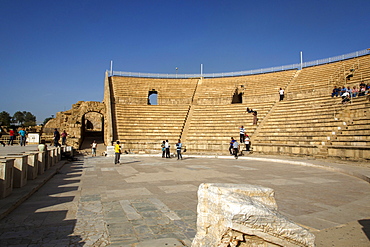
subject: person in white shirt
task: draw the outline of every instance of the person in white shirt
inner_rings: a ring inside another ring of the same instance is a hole
[[[279,93],[280,97],[280,101],[282,101],[284,98],[284,90],[281,88],[280,87]]]
[[[96,152],[97,146],[98,145],[95,140],[94,140],[92,144],[91,143],[92,152],[92,156],[96,156]]]
[[[250,151],[250,139],[248,135],[246,135],[245,138],[245,143],[246,151]]]
[[[165,143],[165,148],[166,158],[171,158],[170,155],[170,146],[168,140],[166,140]]]
[[[234,153],[235,159],[238,159],[239,145],[239,144],[235,139],[235,142],[233,144]]]
[[[241,126],[240,129],[240,143],[244,143],[245,134],[245,130],[243,126]]]

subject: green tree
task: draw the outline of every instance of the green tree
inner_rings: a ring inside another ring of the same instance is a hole
[[[15,112],[12,118],[12,123],[16,124],[23,125],[24,121],[25,121],[24,119],[25,111],[21,112],[22,111],[19,111]]]
[[[11,121],[11,117],[9,113],[5,111],[1,111],[3,112],[0,112],[0,125],[5,126],[10,126]]]
[[[27,126],[35,126],[36,124],[36,116],[35,116],[30,112],[26,112],[24,118],[24,125]]]
[[[21,125],[24,126],[24,125],[29,126],[35,126],[36,124],[36,118],[32,113],[25,111],[19,111],[15,112],[12,118],[12,122],[15,124]]]

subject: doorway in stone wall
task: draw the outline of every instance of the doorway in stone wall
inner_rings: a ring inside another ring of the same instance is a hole
[[[235,89],[232,100],[232,104],[236,104],[243,103],[243,96],[244,86],[242,85],[239,87],[235,88]]]
[[[154,89],[153,89],[149,91],[148,94],[148,105],[158,105],[158,92]]]
[[[97,112],[89,112],[85,114],[84,115],[82,119],[82,136],[83,140],[80,149],[84,149],[91,153],[90,147],[94,140],[98,143],[98,150],[105,150],[104,141],[104,118],[102,114]],[[97,155],[100,155],[99,151]]]

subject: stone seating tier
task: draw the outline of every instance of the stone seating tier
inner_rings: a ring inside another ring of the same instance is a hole
[[[346,157],[352,155],[360,157],[367,157],[366,148],[369,142],[368,103],[362,98],[354,98],[351,104],[343,105],[340,98],[329,97],[334,85],[355,85],[363,79],[367,84],[370,80],[370,55],[360,57],[296,70],[245,76],[219,78],[173,79],[134,78],[116,77],[110,78],[113,90],[113,121],[117,122],[116,134],[119,139],[134,150],[149,149],[160,153],[159,145],[163,139],[168,139],[174,144],[180,136],[189,153],[219,153],[228,154],[230,136],[239,139],[239,126],[243,125],[252,139],[254,151],[266,153],[305,154],[322,156],[329,155],[338,156],[342,146],[349,145],[350,152],[346,152]],[[158,91],[158,106],[147,106],[148,92],[152,89]],[[245,112],[247,107],[258,111],[258,125],[252,125],[253,115]],[[281,87],[285,89],[286,97],[283,102],[278,102],[278,89]],[[231,104],[235,93],[242,93],[242,103]],[[359,147],[361,154],[354,149],[355,144]],[[353,73],[352,77],[344,78],[349,72]]]

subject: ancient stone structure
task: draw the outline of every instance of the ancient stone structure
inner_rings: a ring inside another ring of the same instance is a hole
[[[73,147],[78,149],[80,147],[83,137],[83,133],[87,127],[94,126],[93,128],[100,130],[103,130],[105,135],[109,135],[109,128],[107,128],[108,124],[105,120],[106,108],[104,103],[91,101],[83,102],[85,101],[80,101],[75,104],[73,104],[71,109],[67,111],[57,113],[55,118],[47,122],[43,129],[42,138],[48,141],[52,141],[54,129],[57,128],[60,133],[65,129],[68,134],[67,141],[67,145],[73,146]],[[88,122],[90,126],[86,126]]]
[[[274,196],[274,192],[272,189],[259,186],[244,184],[240,185],[236,184],[210,184],[201,184],[198,191],[197,226],[197,233],[195,239],[193,240],[192,247],[210,246],[229,247],[244,247],[251,246],[255,247],[280,246],[288,247],[291,246],[314,246],[315,236],[307,230],[291,221],[278,212]]]
[[[349,87],[358,86],[361,82],[370,83],[370,52],[367,51],[360,56],[324,63],[317,65],[313,63],[301,69],[289,69],[281,71],[247,75],[212,78],[208,77],[166,78],[142,77],[109,75],[106,73],[104,85],[104,102],[78,102],[69,111],[58,113],[56,118],[45,125],[43,139],[52,138],[52,128],[65,129],[70,134],[68,144],[78,148],[83,139],[85,127],[102,125],[105,145],[110,145],[118,139],[125,150],[133,153],[160,153],[160,143],[167,139],[173,146],[180,138],[188,153],[227,155],[229,138],[238,136],[239,126],[244,126],[251,139],[253,152],[279,155],[308,155],[318,157],[330,157],[350,159],[370,159],[370,122],[369,101],[365,96],[353,98],[351,104],[342,105],[340,97],[334,99],[330,95],[333,87],[339,85]],[[246,113],[247,106],[258,112],[258,123],[253,125],[253,115]],[[284,88],[286,96],[283,101],[279,101],[279,88]],[[153,94],[157,96],[156,102],[151,102],[150,98]],[[96,112],[99,116],[89,116],[91,112]]]

